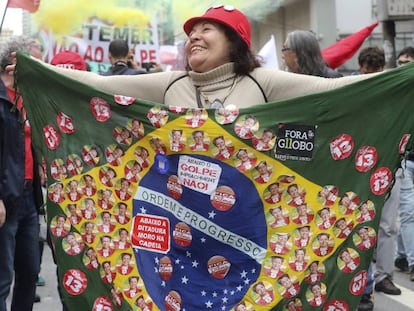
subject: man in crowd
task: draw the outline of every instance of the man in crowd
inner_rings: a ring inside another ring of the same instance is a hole
[[[401,182],[400,197],[399,215],[400,221],[400,226],[397,239],[397,256],[395,260],[395,266],[402,271],[409,271],[409,280],[414,281],[414,216],[413,212],[414,198],[414,151],[412,147],[401,164],[403,172]],[[414,46],[408,46],[401,50],[396,60],[397,68],[408,63],[414,61]]]
[[[401,173],[397,171],[394,185],[390,194],[383,207],[379,225],[376,253],[376,270],[373,277],[372,272],[372,263],[368,271],[368,283],[362,296],[360,304],[358,308],[359,311],[372,311],[374,307],[372,296],[374,284],[375,280],[375,290],[390,295],[401,295],[401,290],[392,282],[393,272],[393,257],[388,255],[389,251],[395,249],[396,245],[397,222]],[[365,74],[379,72],[383,71],[385,66],[385,55],[382,48],[375,46],[370,46],[361,50],[358,57],[359,72],[355,74]]]
[[[40,265],[39,242],[39,225],[38,212],[42,202],[42,192],[38,166],[35,162],[32,151],[30,133],[30,127],[27,121],[21,122],[21,117],[25,118],[25,112],[22,106],[22,101],[14,87],[14,77],[5,73],[5,66],[12,64],[11,53],[17,51],[25,51],[37,58],[41,58],[41,46],[34,40],[24,36],[14,36],[0,46],[0,181],[0,311],[6,311],[6,300],[10,292],[11,285],[14,277],[14,285],[11,306],[11,310],[32,310]]]
[[[111,63],[111,66],[108,71],[102,74],[106,76],[115,75],[132,75],[143,74],[147,72],[139,67],[134,59],[134,55],[130,53],[130,50],[127,41],[122,39],[115,39],[110,42],[109,47],[109,59]]]

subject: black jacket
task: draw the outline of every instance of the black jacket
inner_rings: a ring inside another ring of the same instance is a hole
[[[0,197],[4,202],[5,206],[8,211],[12,206],[14,200],[22,195],[24,190],[25,168],[25,148],[24,125],[19,115],[19,111],[13,105],[9,97],[5,86],[0,79]],[[34,166],[34,178],[33,182],[35,201],[38,208],[43,204],[43,197],[41,189],[38,166],[35,161]]]
[[[125,62],[119,61],[117,62],[111,66],[107,72],[103,73],[104,76],[121,75],[129,75],[146,74],[146,71],[144,70],[136,70],[129,67],[128,66]]]

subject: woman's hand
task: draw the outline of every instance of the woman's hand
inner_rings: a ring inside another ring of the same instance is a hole
[[[3,202],[0,198],[0,228],[2,227],[6,219],[6,210]]]
[[[12,52],[11,54],[12,60],[12,64],[6,66],[5,69],[6,73],[8,73],[10,75],[14,75],[16,64],[17,63],[16,52]]]

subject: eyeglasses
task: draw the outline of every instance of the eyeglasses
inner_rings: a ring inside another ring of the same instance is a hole
[[[281,49],[282,54],[283,53],[287,51],[291,51],[292,49],[288,47],[285,47]]]

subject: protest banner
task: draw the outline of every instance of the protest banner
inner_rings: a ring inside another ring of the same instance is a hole
[[[48,179],[48,222],[59,268],[60,285],[69,310],[181,310],[288,310],[315,310],[355,310],[367,281],[367,270],[372,258],[383,203],[393,184],[393,176],[407,145],[411,146],[414,118],[411,113],[413,96],[414,66],[410,64],[363,81],[322,93],[240,109],[189,109],[149,102],[117,94],[108,94],[55,73],[18,52],[17,80],[31,126],[36,155],[45,157]],[[367,241],[357,233],[366,230]]]

